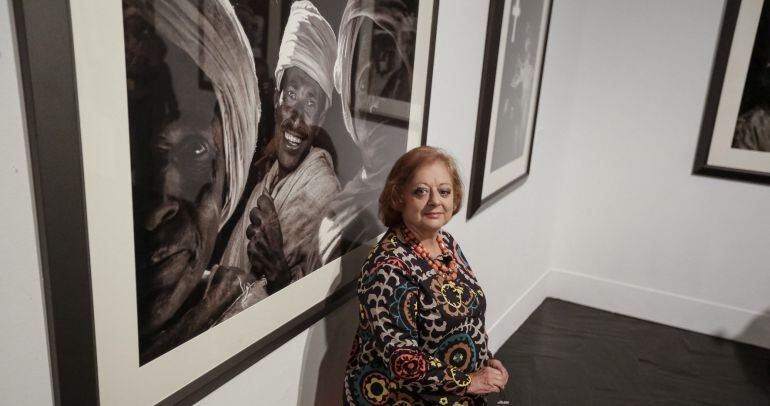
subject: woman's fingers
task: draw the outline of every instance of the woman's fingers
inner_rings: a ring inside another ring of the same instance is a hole
[[[488,367],[483,367],[482,375],[484,380],[484,383],[488,385],[490,390],[494,390],[494,392],[499,392],[505,385],[505,383],[501,372],[494,368]]]
[[[501,388],[495,385],[489,384],[487,384],[486,387],[486,393],[499,393],[501,390]]]
[[[506,383],[506,385],[509,378],[509,376],[508,372],[506,369],[500,361],[496,359],[491,359],[489,362],[489,366],[501,372]]]
[[[495,360],[495,362],[490,362],[489,365],[481,368],[472,374],[471,388],[469,388],[469,392],[477,394],[498,393],[505,388],[508,378],[508,374],[499,362]]]
[[[506,380],[503,375],[499,370],[492,368],[487,368],[489,369],[487,381],[490,384],[501,389],[505,388]]]

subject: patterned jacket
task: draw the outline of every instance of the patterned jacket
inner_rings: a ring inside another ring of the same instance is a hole
[[[401,239],[394,229],[390,229],[372,250],[362,269],[357,290],[359,302],[359,324],[348,363],[345,381],[344,405],[485,405],[484,398],[465,394],[470,381],[469,374],[485,365],[489,358],[484,318],[486,303],[484,294],[455,240],[446,231],[439,232],[450,249],[460,275],[452,282],[430,267],[426,260],[416,255],[409,244]]]

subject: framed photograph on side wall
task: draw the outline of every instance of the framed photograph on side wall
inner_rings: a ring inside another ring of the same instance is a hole
[[[371,241],[385,230],[377,219],[378,197],[391,166],[402,153],[425,142],[437,0],[403,1],[303,0],[239,1],[223,0],[132,0],[93,2],[13,1],[35,188],[55,404],[90,405],[192,404],[265,356],[354,295],[354,285]],[[398,50],[387,63],[388,72],[397,72],[409,114],[397,118],[364,115],[354,108],[369,96],[364,65],[352,59],[372,47],[373,37],[357,35],[365,23],[387,32],[379,46]],[[403,41],[388,45],[386,39],[399,37]]]
[[[721,29],[715,55],[710,85],[706,102],[693,171],[695,173],[761,183],[770,183],[770,2],[763,0],[726,0],[724,8]]]
[[[532,147],[551,10],[552,0],[491,0],[489,12],[475,144],[469,192],[468,219],[495,196],[507,190],[525,178],[529,172]]]

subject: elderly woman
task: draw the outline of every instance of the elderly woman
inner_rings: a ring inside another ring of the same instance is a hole
[[[397,160],[389,175],[379,200],[381,221],[389,229],[374,248],[363,266],[357,289],[360,305],[359,325],[346,371],[344,401],[345,405],[485,405],[484,395],[502,390],[508,379],[507,372],[500,362],[489,357],[484,321],[485,296],[454,238],[441,228],[461,209],[462,185],[453,159],[443,152],[431,147],[420,147],[410,151]]]

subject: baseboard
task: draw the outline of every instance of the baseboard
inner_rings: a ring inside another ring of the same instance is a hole
[[[547,296],[595,308],[688,330],[729,339],[770,349],[770,315],[666,292],[623,283],[569,271],[551,269],[538,282],[537,291],[545,290]],[[513,311],[512,324],[518,321],[524,308]],[[527,297],[522,297],[519,302],[527,300]]]
[[[539,278],[496,320],[492,323],[487,322],[487,331],[490,341],[489,346],[493,353],[510,337],[511,337],[526,320],[548,296],[548,271]]]

